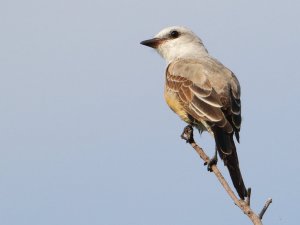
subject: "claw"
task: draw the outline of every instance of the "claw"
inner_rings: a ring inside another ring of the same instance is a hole
[[[217,149],[215,149],[215,153],[213,157],[207,162],[206,161],[204,165],[207,165],[207,170],[211,172],[212,172],[212,166],[217,164],[218,159],[217,154]]]
[[[209,160],[206,164],[207,166],[207,170],[211,172],[212,172],[212,166],[217,164],[218,159],[216,158],[218,157],[213,157],[213,158]]]
[[[186,140],[187,143],[191,143],[194,142],[193,135],[193,127],[190,125],[189,125],[185,127],[181,135],[181,138],[185,140]]]

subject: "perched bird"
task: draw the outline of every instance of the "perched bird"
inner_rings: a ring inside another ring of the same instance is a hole
[[[234,135],[239,143],[239,134],[241,123],[240,85],[235,75],[227,68],[217,60],[209,55],[201,39],[187,28],[179,26],[174,26],[163,29],[153,38],[139,43],[155,49],[165,59],[168,64],[165,75],[166,78],[164,96],[167,103],[172,110],[184,121],[192,126],[197,128],[200,132],[207,131],[214,136],[216,146],[216,150],[214,156],[208,164],[208,169],[211,170],[211,166],[217,163],[217,151],[228,169],[235,188],[241,199],[243,199],[248,195],[241,175],[237,153],[233,137]]]

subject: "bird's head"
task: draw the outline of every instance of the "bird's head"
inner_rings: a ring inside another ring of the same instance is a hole
[[[140,44],[156,49],[159,54],[169,63],[177,59],[182,58],[195,58],[202,57],[208,54],[206,49],[203,44],[200,38],[187,28],[179,26],[174,26],[172,27],[168,27],[160,31],[154,38],[147,40],[141,42]]]

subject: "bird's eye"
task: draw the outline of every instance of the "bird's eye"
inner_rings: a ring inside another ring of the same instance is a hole
[[[170,37],[175,38],[179,37],[179,32],[175,30],[174,30],[170,32]]]

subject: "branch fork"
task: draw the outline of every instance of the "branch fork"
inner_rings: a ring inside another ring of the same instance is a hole
[[[271,203],[272,203],[272,199],[270,198],[267,200],[263,208],[259,214],[258,215],[254,213],[254,211],[250,208],[251,192],[251,188],[248,188],[247,193],[247,197],[245,201],[242,200],[238,198],[230,187],[225,179],[216,165],[212,165],[211,167],[212,171],[215,175],[223,187],[230,197],[239,208],[247,215],[254,225],[262,225],[262,220],[263,216]],[[182,135],[181,133],[181,138],[191,145],[198,154],[202,160],[203,160],[205,165],[209,162],[210,158],[206,155],[202,148],[198,146],[194,140],[193,135],[193,128],[190,124],[184,128]]]

